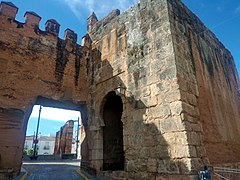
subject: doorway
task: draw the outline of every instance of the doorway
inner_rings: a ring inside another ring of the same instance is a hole
[[[109,92],[105,98],[105,103],[103,107],[103,118],[105,125],[103,129],[103,169],[104,171],[109,170],[124,170],[124,161],[123,140],[123,124],[121,120],[122,116],[123,109],[123,105],[121,97],[116,95],[117,94],[113,91]]]

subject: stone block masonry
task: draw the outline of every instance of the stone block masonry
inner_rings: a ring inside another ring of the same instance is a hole
[[[16,176],[20,169],[22,153],[28,119],[34,105],[43,103],[48,106],[58,107],[76,110],[79,110],[85,106],[88,97],[86,69],[87,61],[89,54],[89,48],[76,44],[76,34],[69,29],[65,31],[65,39],[58,38],[59,26],[56,20],[51,19],[46,22],[45,31],[40,30],[38,26],[41,17],[33,12],[25,12],[25,22],[17,22],[15,18],[18,8],[11,3],[7,2],[1,2],[0,13],[0,99],[0,179],[8,178],[8,176]]]
[[[183,121],[194,118],[194,122],[187,122],[190,130],[197,124],[201,125],[202,131],[194,131],[198,136],[203,138],[197,145],[195,142],[195,146],[198,150],[200,145],[205,147],[207,157],[212,165],[217,164],[239,161],[240,156],[239,152],[240,148],[239,134],[240,120],[239,104],[240,98],[238,91],[240,83],[237,71],[232,57],[230,53],[216,37],[213,33],[209,31],[197,17],[193,14],[182,4],[175,3],[174,1],[169,1],[169,11],[176,63],[177,65],[178,79],[181,84],[181,93],[186,108],[184,108],[187,114],[184,114]],[[189,139],[193,139],[189,136],[193,133],[188,134]],[[198,154],[202,154],[202,152],[197,152]]]
[[[20,135],[19,144],[10,144],[8,140],[14,141],[14,137],[10,137],[7,141],[3,141],[0,135],[0,169],[13,168],[13,176],[18,171],[20,159],[16,159],[14,164],[8,164],[8,156],[6,148],[11,147],[18,158],[21,150],[27,123],[33,104],[41,104],[38,99],[54,100],[66,107],[66,102],[74,103],[76,107],[81,106],[80,110],[82,115],[83,125],[81,129],[81,167],[90,172],[107,176],[130,179],[196,179],[197,171],[202,170],[204,165],[239,164],[240,138],[240,98],[238,90],[240,86],[238,74],[231,54],[203,24],[200,20],[179,1],[169,0],[140,0],[140,2],[121,14],[116,9],[100,21],[94,12],[87,18],[87,33],[82,40],[82,46],[76,44],[76,34],[68,28],[65,32],[64,40],[58,38],[59,24],[54,20],[47,20],[45,31],[41,31],[38,26],[41,17],[32,12],[25,13],[29,20],[24,23],[18,22],[14,19],[18,8],[11,4],[2,1],[0,35],[1,50],[0,57],[0,75],[2,83],[0,85],[0,105],[2,109],[0,117],[0,128],[6,125],[11,126],[10,120],[16,124],[12,130],[5,129],[4,133],[8,134],[13,133]],[[15,113],[21,114],[17,119]]]

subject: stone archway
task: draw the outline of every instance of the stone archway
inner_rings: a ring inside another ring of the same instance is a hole
[[[121,120],[122,116],[123,109],[123,105],[121,97],[116,95],[117,94],[113,91],[107,94],[105,98],[105,103],[104,103],[102,111],[102,115],[105,125],[103,128],[103,170],[124,170],[124,160],[123,139],[123,124]]]

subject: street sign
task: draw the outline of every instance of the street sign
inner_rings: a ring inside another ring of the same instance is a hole
[[[38,144],[38,139],[34,139],[33,142],[34,144]]]

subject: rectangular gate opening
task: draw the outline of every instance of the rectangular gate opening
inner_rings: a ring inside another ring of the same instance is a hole
[[[33,108],[30,118],[29,118],[23,152],[26,157],[24,158],[32,158],[32,156],[36,156],[40,157],[44,159],[47,157],[41,157],[46,154],[51,159],[56,159],[57,157],[62,158],[80,158],[80,151],[78,143],[79,141],[80,112],[72,110],[61,109],[49,107],[43,107],[39,105],[35,105]]]

